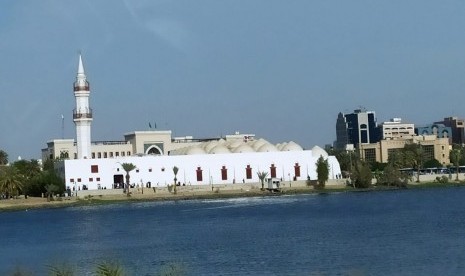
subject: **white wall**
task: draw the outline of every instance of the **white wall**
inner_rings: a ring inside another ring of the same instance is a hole
[[[98,184],[111,190],[114,181],[113,176],[117,174],[126,175],[121,166],[122,163],[131,163],[137,166],[138,172],[135,170],[130,172],[131,182],[137,184],[151,182],[153,187],[165,186],[174,182],[173,166],[177,166],[179,170],[177,177],[178,181],[187,185],[224,184],[233,183],[234,179],[236,183],[242,183],[243,179],[246,183],[259,181],[257,171],[267,171],[270,178],[270,167],[273,163],[276,168],[276,177],[287,181],[294,178],[294,163],[300,163],[300,176],[296,180],[306,180],[308,175],[313,180],[317,178],[315,163],[319,157],[312,156],[312,151],[303,151],[274,152],[252,153],[210,154],[195,155],[165,156],[123,157],[108,159],[93,159],[65,160],[65,175],[66,185],[72,189],[76,184],[76,188],[86,185],[90,189],[97,189]],[[339,164],[334,156],[328,158],[330,170],[329,178],[334,179],[341,173]],[[203,170],[203,181],[197,181],[196,172],[198,166]],[[221,180],[221,169],[224,165],[227,169],[227,180]],[[246,179],[246,168],[248,164],[252,169],[252,179]],[[98,173],[91,173],[91,165],[98,165]],[[89,178],[94,180],[90,183]],[[76,181],[80,178],[81,182]]]

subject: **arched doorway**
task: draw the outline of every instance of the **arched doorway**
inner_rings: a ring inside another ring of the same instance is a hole
[[[146,151],[146,154],[149,155],[162,155],[162,150],[158,147],[154,145],[150,146]]]

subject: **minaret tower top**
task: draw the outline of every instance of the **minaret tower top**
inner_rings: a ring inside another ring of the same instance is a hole
[[[82,56],[80,55],[79,54],[79,59],[78,70],[75,83],[74,84],[74,91],[85,91],[89,92],[89,83],[87,82],[85,73],[82,60]]]
[[[87,81],[85,73],[81,55],[80,54],[79,59],[78,70],[75,83],[74,81],[74,94],[76,102],[76,107],[73,111],[73,120],[75,124],[76,128],[77,159],[81,159],[86,158],[91,158],[91,123],[93,119],[92,114],[92,110],[90,107],[89,102],[90,90],[88,81]]]

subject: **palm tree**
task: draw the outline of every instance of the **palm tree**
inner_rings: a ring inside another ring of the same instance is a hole
[[[261,171],[257,172],[257,175],[260,180],[262,188],[260,189],[264,190],[264,181],[268,174],[268,172],[263,172],[265,171],[259,172]]]
[[[174,194],[178,193],[177,192],[176,184],[177,182],[177,175],[179,168],[175,166],[173,167],[174,179]]]
[[[130,196],[130,174],[129,176],[130,171],[134,170],[137,167],[134,164],[130,163],[122,163],[121,165],[123,169],[126,173],[126,179],[127,191],[127,196]]]
[[[457,147],[453,149],[452,149],[450,153],[450,158],[453,164],[455,165],[456,169],[456,181],[459,181],[459,170],[461,155],[461,149]]]
[[[0,151],[0,165],[4,165],[8,164],[8,155],[5,151],[1,150]]]
[[[23,189],[23,179],[16,168],[8,166],[2,169],[0,176],[0,192],[5,193],[8,197],[11,196],[18,196],[20,191]]]

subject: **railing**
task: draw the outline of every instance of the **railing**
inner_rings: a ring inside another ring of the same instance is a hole
[[[85,83],[87,84],[83,86],[81,85],[76,85],[75,83],[74,87],[74,91],[89,91],[90,87],[88,82]]]
[[[92,117],[92,109],[90,109],[86,112],[79,112],[75,110],[77,109],[74,109],[73,112],[73,119],[87,118],[91,119]]]

